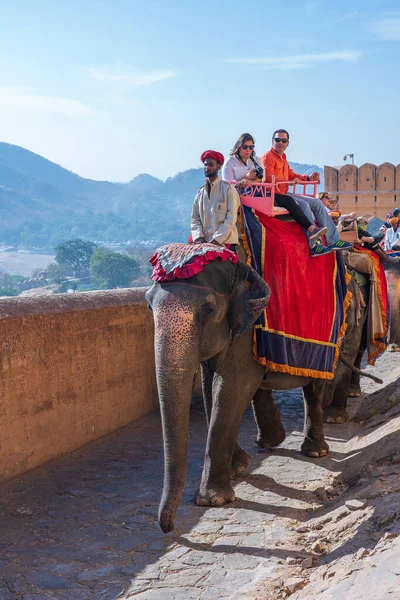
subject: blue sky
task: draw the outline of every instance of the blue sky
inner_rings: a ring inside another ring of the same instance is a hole
[[[335,165],[342,164],[344,153],[354,152],[357,165],[367,162],[400,162],[399,76],[400,40],[400,2],[305,0],[270,1],[148,0],[141,2],[134,0],[51,0],[2,2],[0,49],[0,139],[32,150],[88,178],[128,181],[142,171],[164,178],[188,168],[200,166],[199,155],[204,149],[215,148],[227,155],[237,137],[246,130],[254,135],[259,155],[270,147],[272,130],[282,127],[289,129],[292,140],[287,154],[292,161]]]

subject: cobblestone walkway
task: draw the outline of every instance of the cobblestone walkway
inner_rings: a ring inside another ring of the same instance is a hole
[[[190,451],[186,491],[176,519],[177,530],[168,535],[162,534],[156,522],[157,508],[162,486],[163,468],[162,441],[159,414],[153,414],[63,459],[53,462],[3,486],[1,491],[0,528],[0,600],[108,600],[133,598],[140,600],[197,598],[201,600],[239,598],[261,577],[273,576],[278,564],[291,555],[280,548],[280,543],[295,521],[303,521],[312,509],[320,505],[321,488],[330,475],[327,460],[313,461],[301,457],[302,402],[301,391],[280,393],[279,402],[289,436],[282,447],[272,453],[254,448],[255,425],[250,410],[246,415],[240,434],[240,443],[253,457],[246,476],[235,484],[238,500],[230,507],[206,509],[195,506],[193,500],[201,475],[205,436],[205,420],[202,408],[195,406],[192,411]],[[339,431],[343,443],[355,426],[351,425]],[[335,450],[335,441],[329,440],[331,448]]]

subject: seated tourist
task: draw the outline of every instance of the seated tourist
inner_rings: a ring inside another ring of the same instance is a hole
[[[201,160],[204,165],[204,172],[206,176],[206,182],[198,191],[193,204],[191,219],[191,236],[194,243],[209,243],[228,246],[233,251],[237,252],[238,234],[236,225],[238,209],[240,205],[239,196],[234,186],[223,180],[217,175],[225,159],[221,153],[213,150],[207,150],[201,154]]]
[[[224,180],[235,182],[242,184],[259,182],[263,179],[264,172],[261,161],[255,154],[255,147],[254,138],[248,133],[243,133],[235,143],[230,153],[230,157],[223,167],[222,176]],[[307,231],[311,243],[326,234],[327,228],[317,228],[303,212],[296,202],[289,196],[279,194],[275,194],[275,204],[287,209],[292,218],[302,226]],[[319,247],[319,252],[312,253],[313,256],[321,256],[330,252],[321,244]]]
[[[317,194],[317,197],[322,203],[325,207],[325,210],[329,213],[337,209],[337,200],[330,195],[329,193],[324,191]]]
[[[399,249],[400,243],[400,232],[399,227],[400,221],[398,217],[394,217],[389,220],[390,228],[387,229],[384,247],[385,250],[394,250]]]
[[[329,215],[336,227],[338,227],[339,223],[339,220],[341,216],[341,212],[337,210],[332,210],[328,213]]]
[[[256,156],[255,151],[255,145],[254,138],[248,133],[243,133],[235,143],[230,153],[230,157],[225,163],[222,170],[222,179],[226,181],[243,182],[243,184],[250,182],[261,182],[263,177],[263,168],[261,159]]]
[[[289,134],[286,130],[280,129],[275,131],[272,137],[272,148],[261,157],[264,168],[264,181],[271,183],[273,175],[277,181],[292,181],[296,183],[303,181],[317,181],[319,184],[319,174],[315,172],[308,176],[295,173],[290,167],[287,160],[285,152],[289,144]],[[326,227],[328,231],[327,236],[327,240],[329,247],[333,250],[342,250],[351,248],[351,244],[340,239],[339,233],[328,214],[319,198],[289,194],[299,205],[304,213],[308,216],[309,220],[316,220],[321,227]],[[287,195],[288,187],[285,183],[277,186],[279,193]]]
[[[367,229],[369,218],[364,216],[362,216],[357,219],[358,235],[361,245],[370,250],[374,251],[378,255],[381,262],[384,263],[398,263],[399,259],[397,258],[391,257],[386,254],[385,253],[380,246],[380,244],[385,237],[385,233],[381,232],[374,236]],[[390,230],[389,228],[386,233],[386,238]],[[385,250],[386,248],[386,240],[385,242]],[[389,249],[393,249],[393,247]]]
[[[357,218],[357,222],[358,236],[360,243],[369,249],[373,249],[373,245],[379,245],[379,242],[376,242],[374,236],[368,232],[367,228],[368,224],[368,218],[366,217],[362,216]]]

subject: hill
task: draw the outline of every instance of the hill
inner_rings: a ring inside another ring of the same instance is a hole
[[[147,174],[141,174],[125,184],[86,179],[24,148],[2,142],[0,146],[0,216],[3,224],[0,236],[0,244],[32,248],[51,249],[57,244],[68,239],[79,237],[94,241],[132,243],[152,240],[156,243],[172,241],[183,241],[187,239],[191,207],[196,191],[204,182],[203,169],[189,169],[163,181]],[[291,163],[296,172],[307,173],[317,170],[322,173],[321,169],[314,165]]]

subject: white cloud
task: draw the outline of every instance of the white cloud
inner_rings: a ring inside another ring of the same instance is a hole
[[[288,56],[270,57],[261,57],[245,58],[229,59],[223,62],[235,64],[241,64],[261,68],[265,70],[273,69],[278,70],[303,69],[316,67],[321,63],[342,61],[343,62],[355,62],[362,56],[362,52],[358,51],[344,51],[338,52],[312,54],[308,54]]]
[[[116,86],[128,89],[141,87],[149,85],[175,77],[175,73],[169,70],[165,70],[141,71],[131,66],[119,64],[114,67],[106,66],[94,66],[86,68],[85,70],[89,79],[98,83],[108,86]]]
[[[42,95],[34,93],[31,88],[19,87],[0,87],[0,107],[11,109],[19,109],[32,111],[36,111],[72,117],[86,117],[101,114],[100,112],[89,107],[78,100],[62,97]]]
[[[368,30],[374,34],[377,39],[385,41],[400,41],[400,13],[395,13],[395,14],[384,17],[368,24]]]

